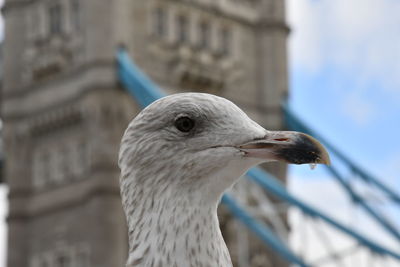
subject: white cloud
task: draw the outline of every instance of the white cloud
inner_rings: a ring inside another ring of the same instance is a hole
[[[348,218],[350,208],[349,205],[349,199],[338,184],[329,176],[325,174],[322,174],[318,177],[310,178],[308,175],[307,178],[297,176],[292,173],[289,177],[288,190],[296,196],[304,201],[325,212],[329,215],[347,223],[351,222]]]
[[[386,180],[382,181],[384,183],[390,188],[400,195],[400,178],[399,180],[400,172],[400,151],[397,151],[392,154],[380,159],[378,164],[381,166],[381,177],[385,179]]]
[[[312,179],[298,176],[292,172],[288,185],[291,192],[299,198],[338,220],[353,228],[379,243],[398,252],[398,243],[391,238],[364,213],[360,209],[356,209],[347,196],[337,183],[327,176],[321,174],[315,175]],[[357,243],[352,239],[324,223],[320,221],[305,217],[301,213],[294,209],[289,212],[289,219],[292,230],[290,238],[290,244],[297,253],[301,253],[304,258],[311,262],[322,257],[332,251],[326,250],[327,240],[329,244],[328,245],[338,252],[354,246]],[[382,258],[372,254],[366,249],[362,248],[356,250],[344,258],[344,263],[348,266],[354,266],[355,261],[359,267],[370,266],[372,260],[378,266],[393,267],[400,266],[399,262],[388,258]],[[330,267],[339,266],[333,261],[323,266]],[[323,233],[322,238],[319,232]]]
[[[292,29],[292,32],[290,36],[290,46],[291,58],[294,63],[301,65],[306,68],[313,71],[317,70],[322,65],[321,37],[319,23],[318,23],[321,12],[317,12],[318,7],[313,5],[309,0],[289,0],[287,10],[289,23]]]
[[[391,0],[332,0],[288,0],[288,19],[293,31],[290,42],[291,56],[293,64],[309,71],[314,72],[327,64],[331,64],[343,70],[351,71],[361,83],[371,81],[378,80],[396,95],[400,95],[400,54],[399,50],[400,44],[400,2]]]
[[[359,126],[366,126],[376,118],[379,114],[378,110],[374,103],[370,100],[364,97],[363,94],[359,94],[354,92],[350,92],[349,94],[343,96],[343,97],[340,109],[342,113],[353,121]]]

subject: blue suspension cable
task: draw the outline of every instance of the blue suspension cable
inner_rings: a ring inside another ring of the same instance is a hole
[[[244,224],[261,239],[264,243],[268,244],[276,251],[286,259],[290,262],[298,265],[304,267],[310,267],[311,265],[306,264],[297,256],[291,252],[289,248],[285,245],[283,241],[278,238],[270,229],[260,223],[248,214],[244,209],[239,206],[236,202],[229,194],[225,194],[222,198],[221,202],[228,207],[232,214]]]
[[[286,106],[285,108],[286,118],[288,125],[291,129],[301,131],[312,135],[321,141],[327,146],[329,150],[341,159],[351,170],[360,175],[365,182],[372,183],[375,185],[379,185],[378,188],[384,191],[389,198],[397,202],[398,196],[384,185],[372,177],[366,176],[365,172],[360,173],[359,168],[334,147],[328,143],[322,138],[298,119],[290,111]],[[390,223],[382,214],[380,214],[352,189],[351,185],[347,182],[333,166],[326,166],[328,171],[338,182],[344,189],[355,203],[361,206],[379,225],[393,236],[400,242],[400,234],[398,230],[395,226]]]
[[[285,120],[287,124],[290,129],[299,131],[307,133],[311,135],[321,141],[329,150],[329,151],[335,155],[342,161],[356,174],[367,183],[372,184],[378,188],[388,196],[391,200],[400,205],[400,197],[398,193],[397,193],[381,182],[376,178],[369,174],[357,165],[334,146],[328,142],[316,132],[307,126],[297,118],[293,112],[289,109],[287,105],[284,105],[283,108],[285,115]]]
[[[125,87],[142,108],[147,106],[156,100],[162,97],[166,96],[159,87],[155,84],[134,64],[126,50],[121,47],[118,51],[117,56],[118,74],[120,81]]]
[[[358,195],[339,173],[334,167],[330,166],[325,166],[327,169],[333,176],[342,186],[350,196],[353,202],[358,204],[359,205],[376,221],[388,232],[394,236],[399,242],[400,240],[400,235],[398,231],[395,226],[390,223],[382,214],[378,214],[378,212],[374,209]]]
[[[324,214],[323,213],[299,200],[287,192],[283,185],[275,178],[270,174],[257,167],[255,167],[246,172],[250,179],[254,181],[266,190],[271,193],[286,201],[290,204],[297,207],[307,214],[312,217],[319,218],[323,220],[335,228],[357,240],[361,244],[367,247],[375,252],[383,255],[387,255],[400,260],[400,254],[385,248],[379,245],[353,230],[347,227],[330,217]]]

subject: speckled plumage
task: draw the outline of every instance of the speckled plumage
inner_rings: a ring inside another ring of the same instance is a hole
[[[189,93],[173,95],[157,101],[145,109],[130,123],[122,139],[119,162],[121,169],[121,194],[128,223],[130,248],[127,266],[168,266],[185,267],[194,266],[199,267],[232,266],[229,254],[220,232],[217,214],[217,204],[224,190],[233,184],[251,164],[249,160],[242,160],[242,152],[229,146],[263,135],[265,130],[252,121],[236,106],[226,99],[206,94]],[[189,115],[196,118],[196,132],[188,134],[181,133],[174,127],[173,122],[176,116]],[[249,132],[249,128],[255,129]]]
[[[252,166],[268,159],[269,154],[262,159],[255,157],[247,157],[248,151],[243,151],[239,146],[255,140],[261,140],[272,133],[266,130],[253,121],[233,103],[223,98],[207,94],[193,93],[172,95],[158,100],[143,110],[129,125],[122,139],[119,156],[119,165],[121,169],[120,183],[123,206],[127,219],[129,234],[129,255],[127,266],[154,267],[168,266],[175,267],[227,267],[232,266],[228,250],[222,237],[217,216],[217,206],[224,191],[235,183],[242,174]],[[187,133],[178,130],[174,123],[181,116],[189,117],[195,121],[195,127]],[[272,139],[275,148],[277,142],[287,142],[286,138]]]

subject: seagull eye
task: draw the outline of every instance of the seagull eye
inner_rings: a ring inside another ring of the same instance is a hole
[[[188,117],[179,117],[175,122],[175,126],[179,131],[184,132],[188,132],[194,128],[195,124],[194,120]]]

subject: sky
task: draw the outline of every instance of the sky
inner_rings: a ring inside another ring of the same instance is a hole
[[[287,0],[287,8],[288,22],[292,30],[289,40],[290,106],[308,124],[364,168],[381,179],[400,193],[400,141],[400,1],[394,0]],[[304,200],[363,232],[372,238],[390,247],[397,245],[358,209],[351,205],[348,198],[332,179],[319,167],[312,172],[308,167],[297,166],[289,168],[289,190]],[[300,252],[309,260],[324,254],[315,232],[316,223],[304,218],[298,211],[292,209],[290,216],[293,232],[291,243],[296,251]],[[7,211],[5,199],[7,189],[2,186],[0,192],[0,267],[4,267],[5,229],[5,215]],[[333,242],[332,246],[344,248],[351,245],[352,241],[324,226],[319,227]],[[347,259],[348,266],[367,266],[372,260],[362,251],[356,255]],[[399,210],[390,209],[386,211],[391,217],[400,222]],[[400,266],[386,261],[382,267]],[[3,24],[0,19],[0,39],[3,35]],[[307,243],[304,236],[304,232],[308,233]],[[383,261],[377,259],[375,267]],[[368,190],[359,186],[360,190]]]
[[[380,179],[394,190],[400,193],[400,143],[398,139],[400,132],[400,2],[393,0],[287,0],[288,21],[292,31],[289,41],[290,75],[290,106],[304,121],[366,170]],[[307,167],[290,166],[289,189],[297,196],[363,233],[378,242],[395,249],[399,252],[398,245],[364,214],[360,209],[355,207],[340,187],[320,167],[312,173]],[[315,259],[323,253],[322,244],[317,237],[315,223],[304,218],[299,212],[292,210],[290,220],[293,228],[292,245],[308,259]],[[366,251],[359,251],[344,262],[348,266],[370,266],[372,260],[377,266],[400,266],[398,263],[368,258]],[[353,244],[350,240],[323,225],[322,229],[332,242],[333,247],[345,248]],[[389,205],[380,205],[391,219],[400,227],[400,208],[395,209]],[[303,251],[305,246],[304,231],[308,234],[307,240],[309,251]],[[362,193],[370,190],[358,183],[357,187]],[[333,161],[334,167],[337,162]]]
[[[4,185],[0,185],[0,265],[1,267],[5,267],[6,265],[6,239],[7,235],[6,230],[7,232],[6,222],[5,220],[8,212],[7,193],[8,189]]]

